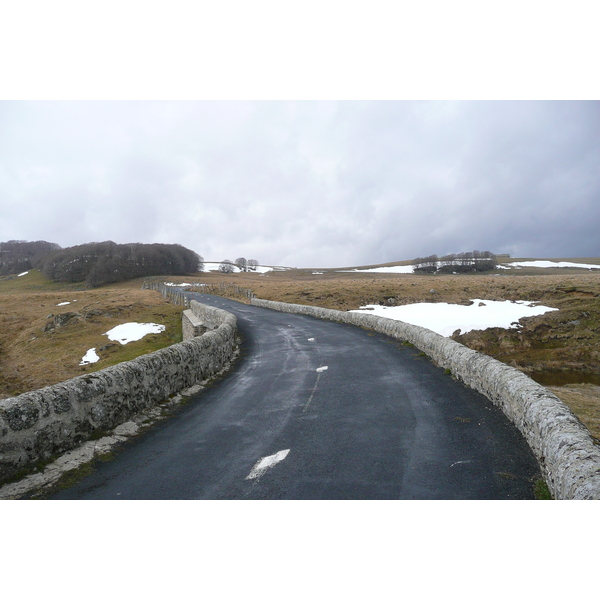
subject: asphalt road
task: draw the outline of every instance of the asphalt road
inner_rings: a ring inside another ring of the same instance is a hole
[[[521,435],[489,400],[453,379],[420,352],[387,337],[352,326],[250,306],[214,296],[195,294],[197,300],[226,309],[236,314],[243,339],[241,357],[229,375],[196,396],[175,415],[129,443],[109,462],[99,464],[94,472],[70,488],[53,495],[55,499],[533,499],[533,478],[539,475],[537,463]]]

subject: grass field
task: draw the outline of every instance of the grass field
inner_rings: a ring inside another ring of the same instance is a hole
[[[221,285],[223,295],[234,286],[251,289],[259,298],[345,310],[371,304],[399,305],[421,302],[469,303],[471,299],[536,301],[559,310],[524,320],[522,330],[489,329],[456,336],[458,341],[535,376],[544,372],[577,373],[591,378],[600,376],[600,271],[525,268],[484,274],[442,275],[382,274],[328,269],[300,269],[276,270],[265,274],[241,273],[226,275],[211,272],[163,279],[176,283],[204,283]],[[0,399],[99,369],[169,345],[181,339],[181,308],[168,303],[158,293],[141,289],[141,279],[86,291],[81,285],[61,285],[46,281],[39,273],[32,271],[26,276],[0,281]],[[552,388],[586,424],[595,437],[600,438],[600,387],[595,385]],[[110,342],[103,334],[115,325],[130,321],[159,323],[166,325],[166,331],[123,346]],[[79,367],[79,362],[88,349],[96,347],[101,360],[93,365]],[[43,331],[56,315],[73,314],[66,324],[51,331]],[[600,264],[598,258],[566,259],[559,260]],[[70,305],[56,306],[68,300]]]
[[[139,281],[89,290],[73,285],[61,285],[48,282],[35,270],[25,276],[0,282],[0,398],[12,396],[115,364],[181,341],[181,308],[168,303],[158,293],[142,290]],[[110,341],[104,334],[114,326],[131,321],[159,323],[166,326],[164,333],[146,336],[141,340],[124,345]],[[101,360],[93,365],[79,366],[81,359],[90,348],[96,348]],[[57,306],[65,302],[70,304]]]

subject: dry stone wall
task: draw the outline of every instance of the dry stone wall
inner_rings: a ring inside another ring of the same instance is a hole
[[[184,310],[182,314],[182,327],[183,341],[188,340],[203,334],[207,329],[204,322],[197,316],[196,316],[192,310]]]
[[[27,467],[73,448],[97,434],[127,421],[138,412],[155,405],[221,371],[231,359],[236,347],[237,321],[231,313],[192,301],[190,305],[191,314],[183,318],[183,322],[192,320],[207,332],[196,338],[188,332],[183,342],[91,374],[83,375],[61,383],[0,401],[0,483]]]
[[[317,307],[276,302],[252,298],[251,304],[284,312],[309,315],[318,318],[357,325],[409,342],[430,356],[440,367],[449,369],[455,377],[484,395],[500,408],[522,433],[537,458],[551,493],[555,499],[600,499],[600,448],[595,445],[588,431],[573,414],[568,407],[553,394],[518,370],[427,329],[402,322],[365,313],[345,312]]]

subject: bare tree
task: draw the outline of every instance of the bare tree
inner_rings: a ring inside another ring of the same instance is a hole
[[[230,274],[234,272],[234,265],[232,261],[230,260],[226,259],[221,262],[221,263],[218,268],[219,272],[226,274]]]
[[[495,255],[489,251],[482,251],[475,250],[470,252],[463,252],[455,254],[450,254],[443,256],[439,259],[434,255],[422,258],[417,258],[413,260],[413,272],[442,273],[463,273],[468,272],[493,270],[497,263]]]
[[[244,272],[248,270],[248,262],[246,258],[242,257],[235,259],[235,265],[241,270],[239,271],[244,271]]]
[[[248,262],[248,268],[249,270],[256,271],[257,268],[259,264],[258,260],[254,259],[249,259]]]
[[[425,257],[420,257],[413,260],[413,272],[421,272],[436,273],[438,266],[438,258],[436,254]]]

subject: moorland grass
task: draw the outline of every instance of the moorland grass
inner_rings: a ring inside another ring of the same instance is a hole
[[[32,272],[16,280],[0,281],[0,399],[49,385],[86,373],[98,370],[181,341],[181,307],[172,305],[155,292],[141,289],[141,280],[87,290],[76,289],[70,285],[63,286],[46,281],[38,272]],[[148,335],[141,340],[124,345],[109,340],[105,333],[117,325],[133,321],[158,323],[165,326],[164,333]],[[79,362],[90,348],[96,348],[101,360],[91,365],[80,366]],[[70,314],[71,318],[62,325],[51,328],[55,315],[65,318]],[[58,307],[63,302],[71,303]]]

